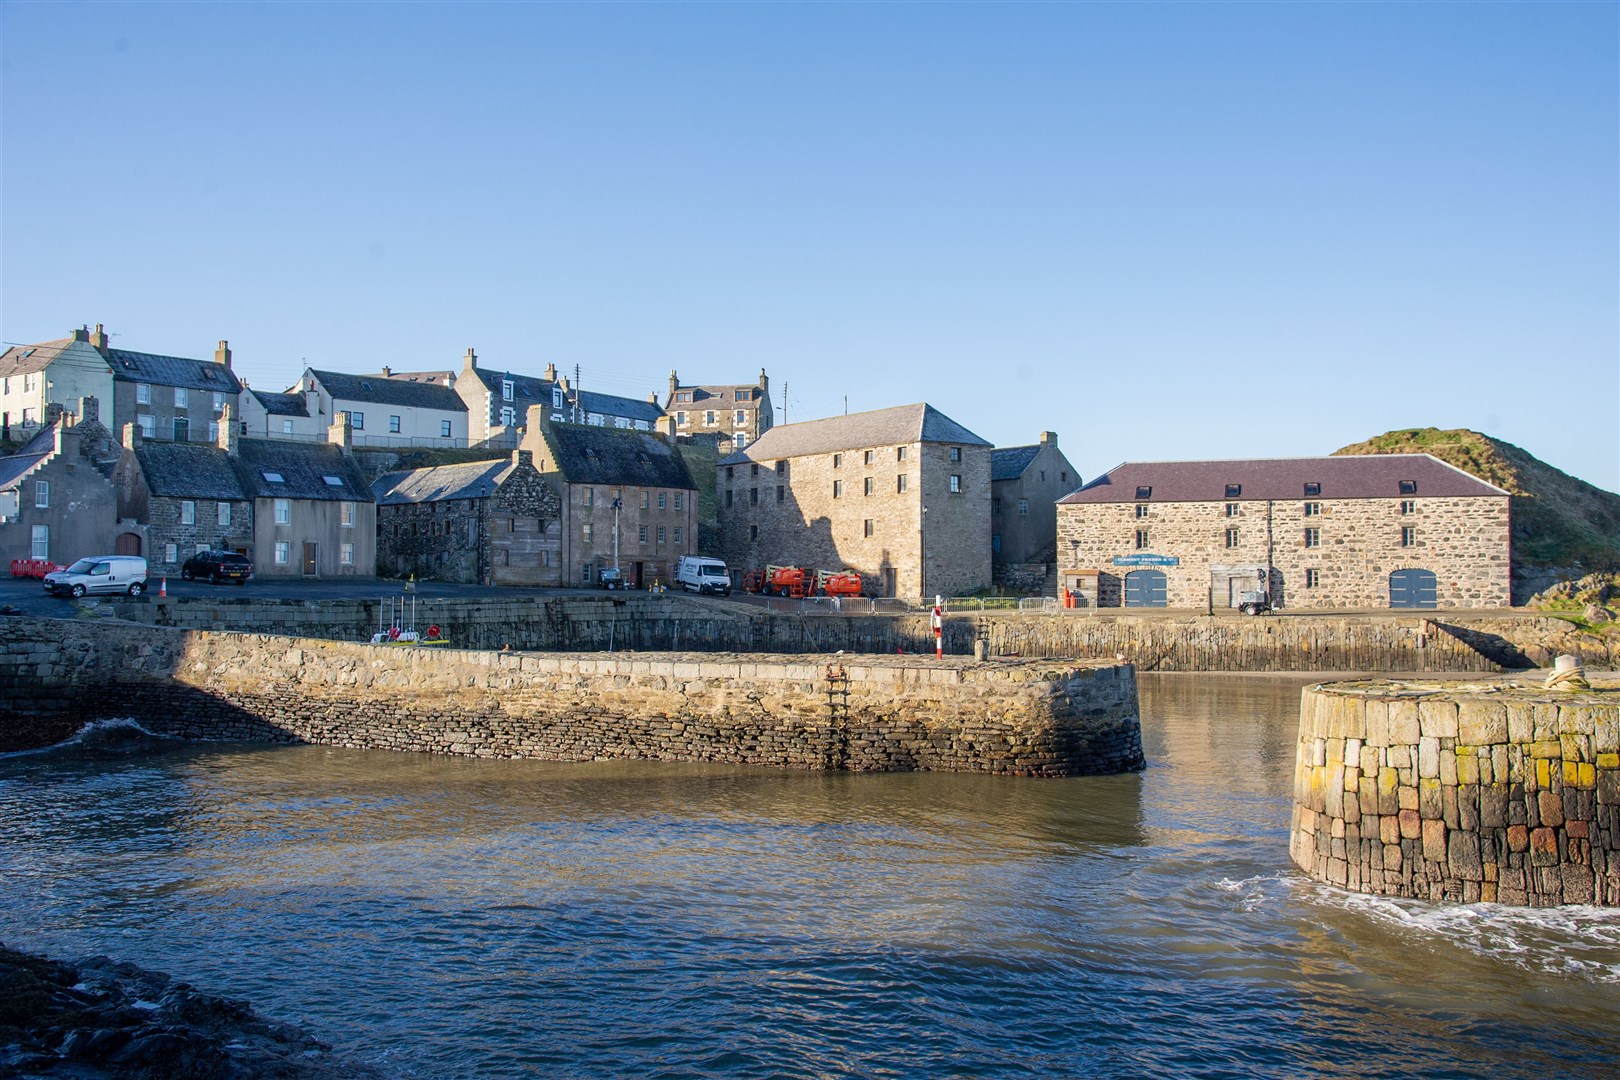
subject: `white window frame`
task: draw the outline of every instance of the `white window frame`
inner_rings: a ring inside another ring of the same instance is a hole
[[[174,390],[174,408],[179,409],[184,408],[189,409],[189,393],[187,389],[182,387],[176,387]]]
[[[340,501],[340,523],[343,528],[353,528],[355,523],[355,502],[351,501]]]
[[[49,525],[32,525],[30,536],[30,558],[35,559],[49,559]]]
[[[340,544],[340,565],[350,566],[354,565],[354,544],[347,542]]]
[[[50,508],[50,483],[46,480],[35,480],[35,495],[34,508]]]
[[[196,525],[196,503],[192,500],[181,500],[180,505],[180,524],[185,525]]]
[[[151,388],[150,384],[140,383],[136,383],[136,400],[137,404],[151,404]]]
[[[274,525],[290,525],[290,499],[278,498],[273,500]]]
[[[175,543],[166,543],[164,546],[164,561],[168,564],[174,564],[179,562],[178,553],[178,545]]]
[[[276,541],[274,545],[274,564],[283,566],[289,565],[290,557],[290,542],[286,541]]]
[[[401,416],[391,414],[389,418],[389,433],[401,433],[401,425],[402,423]]]
[[[501,396],[503,401],[514,401],[514,395],[515,387],[513,381],[509,380],[502,380],[502,392]]]
[[[228,502],[222,501],[217,504],[217,521],[219,526],[226,529],[232,525],[232,505]]]

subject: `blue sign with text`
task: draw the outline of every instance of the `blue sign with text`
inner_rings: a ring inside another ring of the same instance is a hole
[[[1120,566],[1178,566],[1180,562],[1179,557],[1150,554],[1136,554],[1113,558],[1113,565]]]

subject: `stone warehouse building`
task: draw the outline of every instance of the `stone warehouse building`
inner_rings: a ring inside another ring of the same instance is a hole
[[[1427,454],[1261,460],[1124,463],[1058,501],[1057,547],[1065,578],[1095,573],[1099,606],[1236,607],[1243,591],[1266,587],[1275,605],[1292,609],[1495,607],[1509,604],[1510,551],[1509,494]]]
[[[721,460],[717,489],[722,554],[735,572],[785,564],[829,570],[850,568],[860,572],[869,594],[912,598],[970,593],[991,584],[991,444],[925,403],[773,427],[745,449]]]
[[[992,453],[992,474],[991,541],[992,565],[996,584],[1018,592],[1038,593],[1046,589],[1049,573],[1055,569],[1056,500],[1080,486],[1080,476],[1060,450],[1055,432],[1041,432],[1038,444],[996,449]]]
[[[773,426],[773,414],[769,394],[769,381],[765,371],[761,369],[758,382],[752,385],[706,385],[682,384],[676,371],[671,371],[668,397],[665,404],[665,414],[673,418],[675,429],[679,435],[713,434],[721,438],[723,451],[741,450]]]
[[[617,542],[617,564],[632,587],[647,587],[656,582],[669,585],[678,556],[697,552],[698,492],[687,465],[669,437],[652,432],[553,422],[544,408],[536,407],[529,414],[524,448],[532,451],[536,469],[561,495],[561,539],[562,585],[594,585],[601,570],[615,565],[615,538]]]
[[[452,582],[541,587],[562,585],[560,497],[534,468],[532,451],[519,449],[507,458],[409,470],[382,475],[371,487],[377,502],[379,572]]]

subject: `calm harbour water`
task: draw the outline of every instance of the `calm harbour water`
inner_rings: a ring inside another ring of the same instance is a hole
[[[663,763],[564,764],[478,761],[329,749],[145,744],[130,752],[70,747],[0,758],[0,942],[66,957],[106,952],[253,1004],[399,1076],[691,1077],[1448,1076],[1620,1076],[1620,911],[1432,907],[1351,896],[1304,880],[1286,857],[1298,678],[1143,676],[1143,727],[1150,768],[1137,776],[1050,781],[947,775],[829,775]]]

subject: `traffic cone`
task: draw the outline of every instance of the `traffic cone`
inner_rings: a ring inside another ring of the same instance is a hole
[[[167,597],[166,580],[166,576],[161,578],[160,579],[160,584],[159,597]]]

